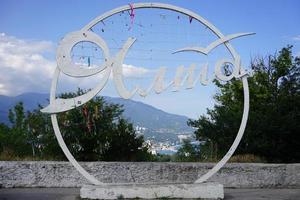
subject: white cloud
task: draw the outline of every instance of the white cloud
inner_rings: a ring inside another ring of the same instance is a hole
[[[300,41],[300,35],[299,35],[292,37],[292,39],[296,41]]]
[[[0,83],[0,94],[6,94],[7,92],[5,89],[5,85]]]
[[[123,64],[123,75],[126,77],[131,77],[135,78],[136,77],[141,77],[146,74],[151,72],[150,70],[142,67],[138,67],[128,64]]]
[[[26,92],[49,92],[51,80],[56,66],[56,62],[45,57],[46,52],[54,54],[54,44],[50,41],[42,41],[19,39],[15,37],[6,35],[5,33],[0,33],[0,94],[7,95],[17,95]],[[141,78],[145,75],[154,71],[141,67],[139,67],[128,64],[123,64],[123,74],[125,78]],[[63,82],[64,85],[59,86],[62,90],[70,88],[77,82],[75,78],[67,78],[66,76],[62,76]],[[88,77],[82,82],[84,86],[92,87],[100,80],[96,77]]]
[[[62,75],[60,83],[63,84],[63,88],[59,83],[59,87],[61,87],[61,92],[66,89],[70,91],[75,91],[78,87],[86,89],[90,89],[95,87],[104,76],[103,70],[102,72],[93,76],[82,78],[67,77],[66,75]],[[134,81],[134,79],[138,79],[139,80],[144,78],[148,75],[152,76],[156,72],[155,70],[151,70],[143,67],[138,67],[133,65],[127,64],[123,64],[122,67],[123,67],[122,71],[123,73],[124,81],[128,80],[131,82],[132,80],[134,84],[138,83]],[[113,80],[113,76],[112,71],[109,78],[109,83],[106,85],[110,85],[110,90],[115,90],[115,89],[112,84],[114,84],[112,80]],[[83,64],[81,64],[77,66],[86,66]],[[108,91],[113,93],[117,91],[115,91]],[[128,82],[124,84],[128,86]],[[97,67],[93,65],[92,67]]]
[[[41,41],[27,40],[19,39],[15,37],[6,35],[5,33],[0,33],[0,94],[9,95],[16,95],[24,92],[31,91],[41,91],[46,88],[48,89],[50,80],[55,68],[55,62],[45,58],[44,53],[53,51],[54,47],[53,43],[49,41]]]
[[[138,67],[130,64],[123,64],[122,67],[123,67],[122,72],[123,72],[123,76],[129,78],[138,78],[142,77],[147,74],[153,72],[154,72],[154,70],[150,70],[146,68],[142,67]],[[74,64],[78,66],[76,67],[81,67],[88,68],[88,64],[84,63],[81,63],[77,62]],[[99,66],[93,65],[91,65],[90,68],[95,68]],[[111,77],[112,79],[112,76]]]

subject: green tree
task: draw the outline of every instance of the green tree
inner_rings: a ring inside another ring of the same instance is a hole
[[[1,143],[0,145],[1,149],[0,153],[4,151],[4,157],[19,158],[26,156],[36,157],[37,138],[34,130],[31,129],[31,121],[29,115],[30,113],[25,114],[23,103],[20,102],[15,105],[13,109],[10,109],[8,117],[11,124],[11,128],[3,124],[0,125],[0,138]]]
[[[121,105],[115,104],[107,104],[102,97],[96,97],[82,106],[69,111],[57,114],[60,128],[63,138],[69,149],[76,159],[83,161],[95,161],[99,160],[110,161],[137,161],[154,160],[153,156],[148,151],[148,147],[144,145],[144,141],[143,136],[137,136],[132,124],[122,117],[123,110]],[[4,150],[14,155],[10,157],[20,157],[29,156],[41,159],[47,159],[64,160],[65,156],[59,146],[54,133],[51,122],[50,115],[40,112],[41,108],[40,104],[37,109],[25,113],[23,105],[20,101],[13,109],[9,110],[9,119],[11,123],[11,129],[3,124],[0,124],[0,153]],[[68,98],[82,95],[85,91],[79,89],[76,93],[66,93],[59,96],[62,98]]]
[[[300,136],[299,132],[300,128],[300,59],[292,56],[292,46],[288,46],[280,51],[279,54],[265,58],[259,58],[252,61],[251,66],[254,73],[248,78],[250,94],[250,109],[248,121],[244,136],[237,151],[238,154],[254,154],[263,157],[270,162],[300,162]],[[225,84],[216,80],[214,81],[219,89],[219,93],[215,95],[216,104],[213,109],[208,109],[206,116],[202,116],[197,120],[191,120],[187,123],[197,129],[195,133],[198,140],[206,141],[203,148],[207,158],[217,158],[223,156],[225,152],[229,149],[235,137],[239,127],[241,119],[243,107],[243,86],[240,80],[233,79]]]
[[[185,162],[193,162],[198,161],[200,160],[200,156],[199,145],[198,147],[193,145],[190,140],[186,139],[184,141],[183,139],[183,144],[181,148],[177,150],[175,157],[176,155],[176,161]]]
[[[30,141],[31,136],[29,135],[25,112],[24,111],[23,103],[21,102],[20,102],[16,104],[14,108],[9,110],[9,120],[11,124],[11,127],[7,132],[5,136],[5,145],[4,145],[7,151],[12,151],[16,157],[21,157],[30,155],[34,154],[33,153],[32,147]]]
[[[10,130],[8,126],[2,123],[0,123],[0,154],[4,151],[7,144],[7,138],[6,138],[8,133],[9,133]]]
[[[147,147],[143,146],[144,141],[143,136],[137,136],[132,124],[130,123],[122,117],[123,110],[121,105],[115,104],[107,104],[102,97],[96,97],[84,105],[66,112],[58,114],[58,120],[63,137],[69,149],[76,159],[84,161],[94,161],[98,160],[113,161],[142,161],[151,159],[151,155],[148,151]],[[84,94],[84,90],[78,90],[78,93],[66,93],[61,96],[61,98],[69,98]]]
[[[38,104],[38,107],[32,111],[28,111],[27,113],[26,120],[28,125],[28,129],[29,135],[31,136],[30,140],[32,145],[33,146],[35,151],[34,154],[35,157],[35,155],[41,158],[48,159],[56,159],[60,160],[65,158],[56,140],[50,119],[50,116],[41,112],[42,106]]]

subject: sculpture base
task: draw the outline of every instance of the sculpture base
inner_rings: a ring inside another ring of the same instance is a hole
[[[224,199],[224,192],[223,185],[218,183],[204,183],[182,184],[129,184],[123,183],[125,184],[107,184],[99,186],[93,185],[84,185],[80,190],[80,198],[95,199],[139,199],[137,198],[144,199],[169,198],[177,198],[200,199]]]

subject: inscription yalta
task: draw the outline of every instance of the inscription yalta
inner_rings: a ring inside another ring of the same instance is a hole
[[[112,71],[114,84],[119,95],[124,99],[128,99],[137,93],[144,98],[153,90],[158,94],[173,86],[173,91],[178,92],[183,85],[186,85],[185,89],[192,89],[198,80],[203,85],[207,85],[209,81],[207,76],[208,72],[208,62],[201,67],[200,74],[195,78],[194,73],[196,64],[191,64],[189,68],[185,69],[182,65],[177,68],[175,76],[173,80],[166,84],[165,79],[166,67],[159,68],[158,72],[154,78],[153,83],[146,89],[142,89],[137,85],[131,92],[127,89],[124,83],[123,69],[122,69],[125,56],[130,48],[136,40],[135,38],[129,37],[119,52],[113,57],[110,56],[108,47],[103,39],[91,31],[78,31],[69,34],[61,41],[57,51],[57,62],[58,66],[55,74],[58,78],[60,71],[69,76],[74,77],[86,77],[91,76],[100,72],[104,72],[104,75],[101,81],[90,91],[83,95],[68,99],[57,98],[45,108],[40,111],[50,113],[57,113],[69,110],[84,104],[103,89],[107,82]],[[87,41],[95,43],[102,49],[105,60],[103,64],[100,67],[87,69],[74,64],[70,56],[70,53],[74,45],[80,41]],[[214,74],[216,78],[222,81],[229,81],[233,78],[240,78],[248,74],[243,69],[242,71],[240,57],[236,55],[233,60],[229,59],[220,59],[215,63]],[[254,34],[252,33],[238,33],[223,37],[209,44],[206,48],[200,47],[188,47],[176,50],[172,54],[189,51],[192,51],[206,55],[218,46],[235,38]],[[232,72],[228,75],[223,73],[222,68],[227,64],[232,65]]]

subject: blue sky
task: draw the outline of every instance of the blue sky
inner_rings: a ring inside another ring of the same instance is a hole
[[[78,30],[97,16],[109,10],[126,4],[145,1],[122,1],[118,0],[110,1],[43,1],[33,0],[29,1],[19,0],[1,0],[0,5],[0,31],[1,35],[0,46],[0,94],[13,96],[25,92],[39,92],[48,93],[50,86],[51,74],[55,66],[55,50],[60,39],[70,32]],[[300,2],[296,0],[276,1],[272,0],[262,1],[257,0],[245,1],[214,1],[210,0],[172,1],[161,0],[160,2],[176,5],[193,11],[208,20],[226,35],[243,32],[255,32],[256,36],[251,36],[231,41],[241,57],[246,68],[251,58],[260,55],[272,54],[288,44],[294,45],[294,55],[300,55],[300,28],[299,24],[300,14]],[[175,94],[169,91],[159,95],[152,94],[144,99],[137,96],[133,99],[148,103],[169,112],[186,115],[194,118],[204,113],[207,107],[211,107],[214,103],[212,97],[216,90],[213,86],[204,87],[198,86],[194,90],[183,91]],[[146,62],[126,60],[126,64],[135,66],[152,67]],[[114,96],[118,96],[111,84],[100,94]],[[87,87],[93,87],[92,83],[97,83],[97,79],[80,83]],[[150,19],[139,20],[137,15],[136,22],[148,24]],[[174,68],[169,70],[174,72],[178,64],[170,63]],[[59,91],[70,90],[71,88],[60,87]],[[111,36],[121,40],[121,36],[116,34]],[[153,63],[159,67],[164,63]],[[174,32],[176,28],[171,28],[169,32]],[[131,32],[127,32],[125,37],[130,36]],[[141,55],[132,53],[135,58]],[[188,22],[183,26],[190,26]],[[111,27],[116,30],[117,25]],[[172,78],[171,74],[166,78]]]

